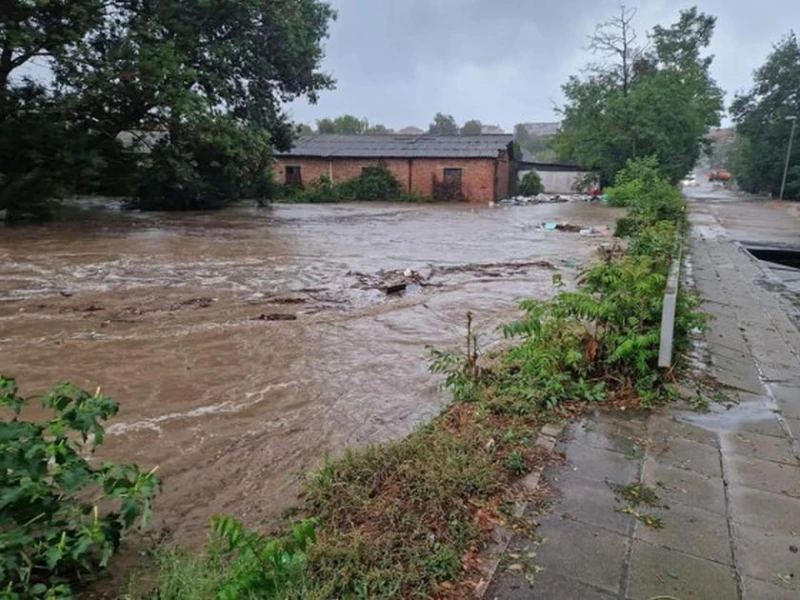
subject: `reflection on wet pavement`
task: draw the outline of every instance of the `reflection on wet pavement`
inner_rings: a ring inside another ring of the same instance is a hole
[[[427,369],[426,344],[449,347],[461,343],[465,311],[474,310],[484,346],[500,339],[495,327],[515,316],[518,299],[550,296],[554,268],[570,282],[606,238],[539,230],[540,222],[560,220],[587,226],[613,224],[620,211],[581,203],[495,209],[445,206],[288,206],[262,210],[239,208],[211,214],[102,214],[50,225],[0,230],[0,372],[16,376],[25,392],[41,392],[57,381],[69,380],[92,389],[99,385],[122,404],[100,458],[136,461],[147,467],[158,465],[166,486],[156,508],[158,518],[182,538],[201,535],[211,514],[231,513],[255,525],[271,519],[294,499],[301,473],[328,452],[339,452],[347,444],[361,444],[400,437],[448,400]],[[357,274],[405,276],[408,271],[425,275],[423,283],[404,294],[387,296],[380,286],[364,285]]]

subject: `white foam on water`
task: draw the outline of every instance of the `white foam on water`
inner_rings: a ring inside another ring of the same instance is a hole
[[[106,430],[107,435],[121,435],[144,430],[149,430],[161,433],[161,424],[180,419],[194,419],[214,415],[236,413],[267,400],[269,392],[299,385],[298,380],[268,385],[259,391],[245,393],[245,402],[226,401],[206,406],[199,407],[185,412],[170,413],[138,421],[124,423],[115,423],[109,426]]]

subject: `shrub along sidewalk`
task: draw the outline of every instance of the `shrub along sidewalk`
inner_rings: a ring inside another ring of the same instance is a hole
[[[398,442],[350,450],[309,476],[299,514],[308,517],[283,537],[258,536],[231,522],[215,526],[209,547],[199,556],[188,556],[169,551],[156,552],[161,568],[154,581],[141,580],[134,586],[147,592],[130,596],[168,600],[208,598],[295,598],[299,599],[464,597],[471,591],[478,555],[495,523],[509,521],[514,499],[513,482],[547,457],[532,444],[539,426],[556,416],[573,415],[602,404],[651,406],[668,399],[666,374],[656,369],[663,292],[677,240],[676,228],[685,222],[685,205],[679,193],[658,176],[655,161],[630,162],[608,195],[630,208],[627,216],[619,222],[618,232],[628,240],[626,251],[608,252],[582,275],[582,287],[573,293],[561,290],[553,300],[522,302],[523,318],[505,327],[505,335],[516,340],[510,349],[492,357],[480,357],[469,317],[465,352],[433,351],[433,371],[445,375],[445,384],[454,392],[454,402],[437,417]],[[688,332],[703,323],[692,298],[684,293],[679,300],[676,328],[677,356],[686,346]],[[563,286],[558,275],[553,284]]]

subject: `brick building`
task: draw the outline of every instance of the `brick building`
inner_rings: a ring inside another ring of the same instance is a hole
[[[468,201],[481,202],[496,201],[509,195],[516,183],[516,164],[511,135],[451,136],[414,135],[340,135],[318,134],[299,136],[292,151],[276,156],[275,177],[278,182],[302,186],[326,176],[335,184],[360,176],[365,170],[383,163],[390,169],[406,191],[428,197],[440,196],[443,189],[457,192],[453,197]]]

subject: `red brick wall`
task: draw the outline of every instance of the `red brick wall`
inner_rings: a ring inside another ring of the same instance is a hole
[[[505,197],[508,193],[509,169],[508,158],[504,150],[499,160],[480,158],[441,159],[437,158],[395,159],[387,159],[383,161],[402,185],[405,191],[409,191],[409,182],[414,193],[424,196],[432,197],[434,176],[440,181],[444,180],[444,168],[462,168],[462,191],[469,202],[488,202]],[[302,181],[304,185],[323,176],[332,176],[333,183],[338,183],[360,176],[364,167],[375,167],[379,161],[374,159],[334,158],[331,162],[327,159],[310,158],[278,157],[274,172],[276,182],[281,183],[285,182],[285,166],[301,166]]]

